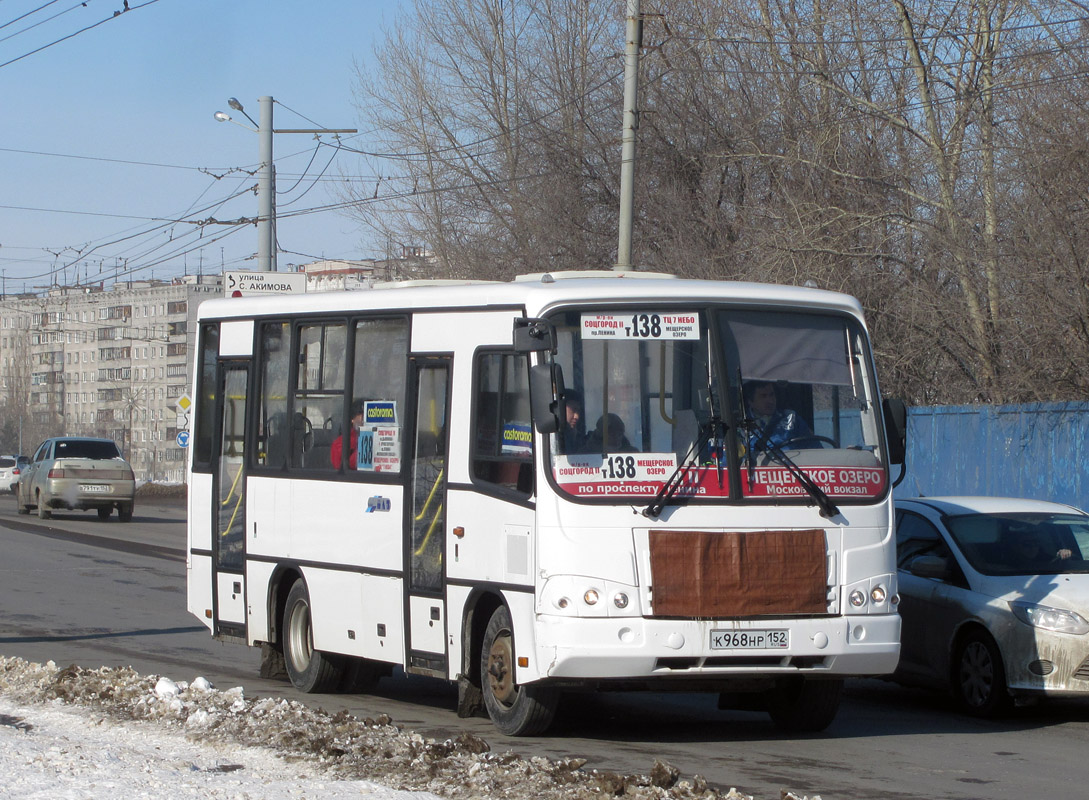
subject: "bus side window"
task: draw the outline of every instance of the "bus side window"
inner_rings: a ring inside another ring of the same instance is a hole
[[[533,436],[530,418],[528,373],[525,355],[485,351],[478,354],[476,361],[472,432],[472,472],[475,480],[527,495],[533,493]]]
[[[214,445],[216,378],[216,370],[219,347],[219,327],[215,324],[203,324],[201,328],[201,336],[198,370],[198,384],[196,404],[197,420],[194,439],[194,468],[201,467],[207,469],[211,462]]]
[[[259,377],[259,405],[257,423],[258,445],[255,456],[257,464],[279,469],[285,466],[290,446],[291,427],[288,412],[288,397],[290,357],[290,325],[285,322],[268,322],[261,325],[259,340],[260,344],[258,373]]]
[[[317,323],[304,325],[299,328],[298,362],[291,428],[290,459],[292,466],[306,470],[329,471],[335,469],[330,456],[332,442],[340,431],[344,414],[345,358],[347,329],[344,323]]]
[[[371,401],[371,419],[364,420],[364,430],[373,433],[376,451],[374,462],[360,460],[358,468],[369,475],[377,472],[396,473],[400,471],[404,443],[400,434],[404,424],[409,345],[409,330],[407,317],[360,319],[354,324],[354,359],[351,382],[352,387],[351,400]],[[342,430],[338,424],[337,435]]]

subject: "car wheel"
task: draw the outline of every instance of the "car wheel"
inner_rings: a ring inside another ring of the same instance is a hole
[[[41,519],[50,519],[52,515],[51,511],[45,501],[39,495],[37,499],[38,501],[37,505],[38,517]]]
[[[110,518],[112,511],[112,507],[98,507],[97,512],[98,517],[101,521],[105,521]]]
[[[997,645],[987,633],[980,631],[973,631],[960,642],[956,652],[953,668],[953,689],[959,704],[966,713],[981,717],[994,717],[1007,710],[1012,704],[1012,699],[1008,691],[1002,657]]]
[[[492,615],[486,630],[481,651],[480,670],[484,705],[493,723],[500,732],[510,736],[529,736],[544,732],[553,721],[558,704],[559,694],[557,689],[536,684],[518,685],[515,680],[515,651],[510,614],[506,606],[500,606]]]
[[[343,662],[339,657],[314,650],[310,600],[305,582],[299,578],[289,592],[284,612],[282,629],[285,666],[292,684],[299,690],[307,693],[326,692],[337,688],[343,677]]]
[[[132,503],[123,503],[119,506],[118,511],[119,521],[123,523],[131,522],[133,516],[134,504]]]
[[[28,515],[31,507],[18,503],[17,510],[18,514],[23,515]]]
[[[771,693],[768,710],[774,725],[781,731],[793,733],[810,733],[822,731],[829,726],[837,714],[844,680],[818,680],[792,679],[781,682]]]

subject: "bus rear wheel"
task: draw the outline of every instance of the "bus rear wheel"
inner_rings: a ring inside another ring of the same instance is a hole
[[[501,733],[511,736],[529,736],[544,732],[553,721],[559,700],[559,691],[553,688],[534,684],[520,685],[515,682],[515,653],[512,622],[507,608],[501,605],[491,616],[486,631],[481,652],[480,670],[484,705],[493,723]]]
[[[337,688],[343,676],[343,661],[337,657],[314,650],[310,600],[305,581],[299,579],[293,585],[288,595],[284,612],[282,630],[284,660],[289,679],[298,690],[308,693],[326,692]]]

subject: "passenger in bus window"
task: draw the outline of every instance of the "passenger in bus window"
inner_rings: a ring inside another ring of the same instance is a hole
[[[758,451],[765,449],[768,444],[779,447],[789,443],[794,448],[806,448],[820,446],[807,438],[812,436],[812,431],[804,420],[792,409],[779,409],[775,384],[771,381],[754,380],[745,383],[743,391],[749,415],[755,424],[749,435],[749,447]]]
[[[599,418],[594,429],[587,438],[587,451],[603,453],[630,452],[635,452],[636,448],[630,442],[625,435],[625,425],[619,416],[613,413],[607,413]]]
[[[364,416],[364,400],[355,400],[351,408],[351,429],[349,446],[348,467],[353,470],[357,468],[357,450],[360,430],[363,424]],[[334,468],[341,468],[343,449],[343,435],[335,437],[330,450],[330,459]]]
[[[565,393],[566,422],[563,432],[565,453],[579,453],[586,451],[587,439],[583,417],[584,406],[581,394],[577,390],[569,389]]]

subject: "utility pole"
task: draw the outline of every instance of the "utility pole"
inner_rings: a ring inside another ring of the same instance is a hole
[[[273,98],[269,96],[259,97],[259,159],[260,167],[258,191],[259,199],[258,222],[258,271],[276,271],[275,224],[275,190],[273,154]]]
[[[636,134],[638,126],[638,85],[639,59],[642,40],[642,24],[640,0],[627,0],[624,101],[624,118],[622,136],[622,150],[618,256],[615,270],[632,269],[631,257],[634,198],[634,181],[636,150]]]
[[[273,123],[273,111],[274,99],[270,96],[259,97],[259,122],[255,123],[236,98],[230,98],[227,105],[243,114],[251,123],[257,125],[256,131],[259,135],[259,160],[258,193],[259,197],[257,227],[258,236],[257,269],[261,271],[275,271],[277,265],[276,242],[275,173],[273,153],[273,134],[279,133],[326,134],[357,133],[357,129],[275,129]],[[214,116],[219,121],[229,121],[251,130],[255,130],[237,122],[224,112],[216,112]]]

